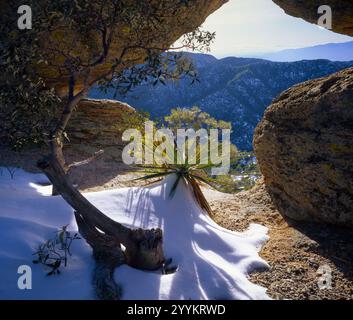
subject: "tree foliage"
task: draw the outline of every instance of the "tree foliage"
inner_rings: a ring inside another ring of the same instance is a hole
[[[33,13],[33,25],[31,30],[18,30],[16,22],[18,17],[15,13],[22,1],[13,1],[2,13],[0,69],[1,73],[0,96],[0,136],[2,142],[20,148],[29,143],[40,143],[47,140],[66,102],[86,96],[92,85],[99,84],[102,89],[113,87],[120,92],[127,92],[137,85],[144,81],[165,83],[168,79],[178,79],[182,74],[196,79],[196,72],[191,64],[179,53],[172,52],[162,53],[174,48],[162,44],[170,31],[163,22],[171,16],[189,5],[193,1],[146,1],[108,0],[104,1],[68,0],[57,1],[35,0],[28,1]],[[199,28],[183,36],[177,49],[186,49],[207,51],[215,35]],[[59,93],[52,88],[60,81],[67,89],[65,94]],[[123,45],[119,46],[119,39]]]
[[[223,120],[218,120],[206,112],[202,111],[198,106],[194,106],[190,108],[182,108],[180,107],[172,109],[170,115],[164,117],[164,121],[166,126],[171,129],[175,131],[180,128],[188,129],[191,128],[196,131],[202,128],[207,130],[214,129],[220,129],[218,130],[227,129],[232,130],[232,126],[230,122],[227,122]],[[238,151],[235,145],[231,143],[230,157],[232,161],[236,159]],[[221,144],[219,147],[221,148]]]
[[[212,117],[208,113],[204,112],[197,106],[193,106],[192,108],[181,108],[179,107],[171,110],[171,114],[165,117],[164,119],[168,127],[173,128],[193,128],[195,131],[201,128],[210,129],[231,129],[231,123],[222,120],[218,120]]]

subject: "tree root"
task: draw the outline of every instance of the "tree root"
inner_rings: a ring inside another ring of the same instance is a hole
[[[115,268],[125,263],[132,267],[143,270],[157,270],[161,268],[165,261],[163,250],[162,229],[153,229],[149,230],[128,228],[108,217],[92,204],[73,186],[60,163],[55,157],[47,157],[38,162],[38,166],[47,176],[62,197],[74,208],[76,220],[78,225],[80,234],[83,236],[92,248],[96,264],[94,272],[93,281],[97,297],[104,300],[119,299],[121,294],[121,290],[113,279],[113,275]],[[121,245],[124,245],[125,249],[123,252]]]
[[[114,272],[115,268],[125,263],[126,260],[120,244],[115,238],[100,232],[92,225],[88,222],[77,212],[75,212],[76,221],[77,221],[80,233],[86,240],[93,249],[93,254],[96,264],[93,276],[93,285],[98,299],[107,300],[119,300],[121,296],[121,290],[114,280]]]

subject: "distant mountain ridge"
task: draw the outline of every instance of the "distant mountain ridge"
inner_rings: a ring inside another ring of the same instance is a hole
[[[162,117],[168,114],[173,107],[190,107],[196,105],[216,118],[232,122],[233,129],[232,140],[241,150],[251,150],[254,129],[262,117],[265,109],[278,94],[296,84],[307,80],[325,76],[345,68],[353,66],[353,62],[333,62],[326,60],[303,61],[286,63],[280,62],[273,62],[259,59],[230,57],[221,59],[217,59],[210,55],[188,53],[197,68],[200,82],[190,85],[190,79],[183,79],[176,83],[168,82],[165,86],[161,84],[154,86],[143,84],[136,88],[126,96],[119,96],[115,99],[128,103],[137,109],[141,109],[149,112],[153,118]],[[109,91],[105,94],[95,87],[90,94],[91,98],[113,98],[113,92]]]
[[[284,62],[290,62],[304,60],[325,59],[333,61],[353,61],[353,41],[349,42],[341,43],[331,43],[309,47],[294,49],[289,49],[263,55],[260,57],[271,61]]]

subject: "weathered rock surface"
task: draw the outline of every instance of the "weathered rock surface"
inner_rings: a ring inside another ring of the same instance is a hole
[[[124,176],[123,171],[129,168],[122,163],[121,153],[125,145],[121,138],[124,130],[135,126],[134,124],[137,114],[134,108],[125,103],[113,100],[106,100],[84,99],[79,104],[67,128],[67,134],[70,142],[65,145],[65,157],[68,163],[72,163],[82,161],[89,158],[98,151],[102,150],[105,152],[88,163],[71,169],[70,174],[73,181],[82,189],[94,190],[98,186],[121,186],[122,181],[133,178]]]
[[[69,123],[67,130],[67,134],[70,142],[65,145],[65,157],[68,163],[72,163],[82,161],[90,157],[98,151],[102,150],[105,152],[88,163],[81,166],[72,168],[70,172],[71,177],[76,184],[82,189],[89,189],[93,190],[98,186],[112,186],[116,184],[120,186],[122,180],[130,178],[119,177],[123,171],[128,168],[122,162],[121,154],[125,144],[122,140],[122,134],[125,129],[136,126],[136,121],[140,121],[134,108],[125,103],[113,100],[106,100],[84,99],[79,104]]]
[[[247,230],[250,223],[258,223],[269,228],[269,239],[261,249],[260,256],[266,260],[271,267],[249,275],[252,282],[267,288],[267,292],[271,298],[281,300],[285,299],[296,300],[349,300],[353,298],[353,261],[352,257],[353,247],[353,229],[344,228],[335,226],[312,223],[302,223],[291,221],[286,221],[274,207],[266,186],[260,179],[252,189],[232,195],[222,193],[216,197],[210,197],[206,189],[205,195],[215,213],[215,219],[218,224],[230,230],[239,231]],[[318,286],[320,269],[324,266],[330,266],[333,275],[332,288],[324,290]]]
[[[349,68],[326,78],[305,82],[290,89],[281,94],[266,111],[264,117],[256,129],[254,140],[254,149],[266,184],[276,205],[282,214],[297,220],[311,220],[353,227],[353,68]]]
[[[168,48],[185,33],[191,32],[201,25],[208,16],[229,0],[190,0],[186,1],[164,0],[149,0],[145,1],[146,7],[146,16],[148,16],[148,10],[158,12],[159,18],[158,23],[143,23],[146,19],[140,11],[140,22],[136,23],[129,18],[127,22],[120,19],[114,30],[109,52],[105,63],[97,65],[91,68],[91,80],[106,74],[118,58],[125,52],[123,61],[127,65],[132,65],[143,62],[147,55],[147,51],[141,48]],[[79,54],[82,62],[91,63],[102,53],[102,41],[100,32],[96,29],[85,33],[77,34],[77,29],[73,29],[70,24],[61,19],[56,19],[53,31],[41,36],[43,51],[48,53],[47,58],[49,64],[42,64],[39,69],[42,76],[50,86],[55,88],[59,94],[64,95],[67,91],[69,76],[62,71],[64,54]],[[13,12],[15,17],[18,6],[24,3],[18,0],[13,1],[0,0],[0,8],[5,11]],[[141,0],[121,0],[129,7],[142,2]],[[39,3],[36,8],[32,7],[34,18],[36,10],[42,10],[48,0],[41,0],[44,4]],[[90,6],[100,8],[100,1],[90,1]],[[76,83],[77,91],[82,84],[82,78],[77,78]],[[125,51],[128,46],[129,50]]]
[[[340,33],[349,35],[353,36],[353,2],[350,0],[328,0],[324,1],[320,0],[300,0],[296,1],[290,0],[272,0],[277,4],[284,9],[286,13],[293,16],[302,18],[309,22],[313,23],[317,23],[319,17],[318,10],[319,6],[324,5],[329,5],[332,10],[332,25],[333,31]]]
[[[125,171],[132,170],[122,163],[121,153],[125,143],[121,140],[122,132],[126,129],[135,126],[136,122],[140,123],[141,119],[138,116],[134,108],[125,103],[111,100],[106,100],[84,99],[79,104],[70,121],[66,132],[70,142],[66,142],[64,148],[65,158],[68,164],[76,163],[90,158],[96,152],[100,150],[105,152],[86,164],[77,167],[73,167],[70,171],[70,175],[74,183],[78,185],[80,189],[85,190],[93,191],[104,188],[113,188],[129,186],[137,183],[130,181],[137,176],[125,173]],[[32,172],[38,172],[37,161],[49,152],[44,144],[43,146],[30,148],[17,152],[13,151],[10,147],[0,146],[0,166],[19,167]]]
[[[69,123],[67,130],[68,136],[70,140],[70,144],[85,144],[93,147],[95,146],[104,148],[123,144],[122,143],[121,138],[122,131],[126,129],[133,115],[136,114],[136,110],[128,104],[113,100],[109,100],[103,99],[99,100],[93,99],[83,99],[78,105]]]

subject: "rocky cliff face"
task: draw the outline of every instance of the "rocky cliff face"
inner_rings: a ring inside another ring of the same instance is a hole
[[[313,23],[317,23],[319,17],[318,10],[319,6],[324,5],[329,5],[332,10],[332,23],[333,31],[336,32],[348,35],[353,36],[353,2],[350,0],[328,0],[324,1],[320,0],[301,0],[297,1],[289,0],[272,0],[277,4],[284,9],[286,13],[293,16],[302,18],[309,22]]]
[[[254,148],[262,174],[274,200],[281,213],[297,220],[312,220],[353,227],[353,94],[353,67],[326,78],[306,82],[296,86],[282,93],[266,111],[264,117],[255,131]]]

